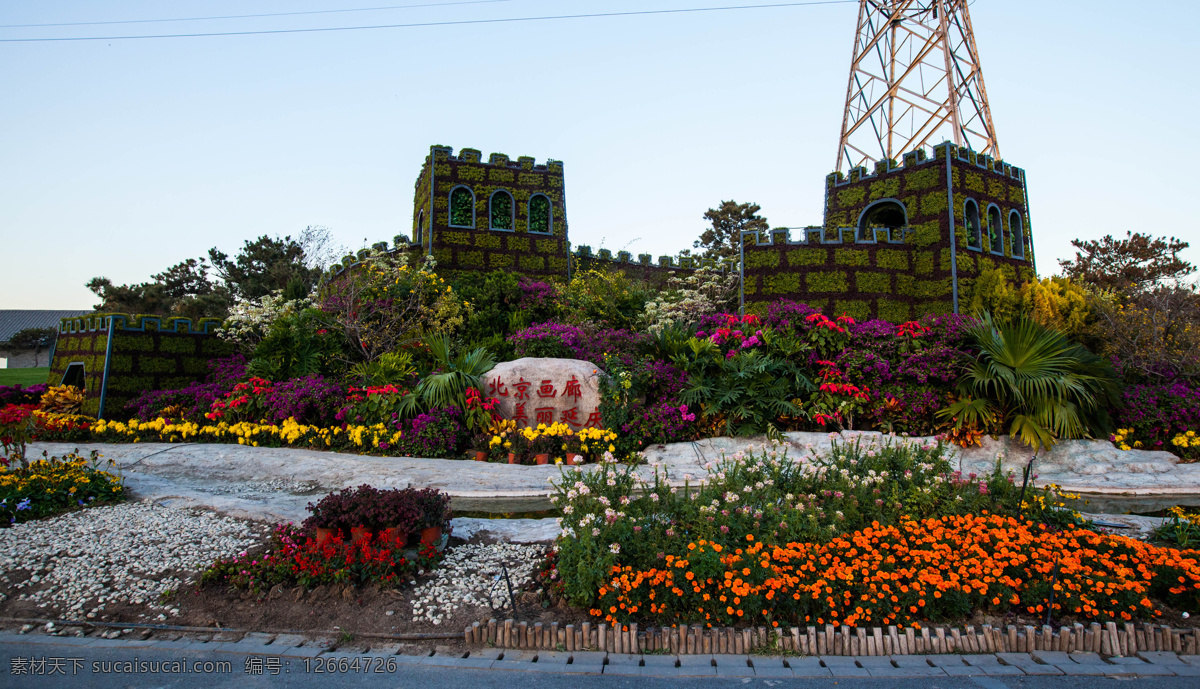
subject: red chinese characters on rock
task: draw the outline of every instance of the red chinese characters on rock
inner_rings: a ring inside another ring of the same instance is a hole
[[[509,394],[505,385],[498,376],[488,382],[488,386],[489,396],[496,397],[507,397]]]
[[[521,377],[517,383],[512,384],[512,387],[516,390],[515,399],[524,400],[530,399],[528,391],[532,384]]]
[[[604,428],[598,407],[586,412],[580,405],[584,394],[579,378],[573,374],[560,385],[550,378],[542,379],[536,384],[521,377],[516,380],[503,380],[501,376],[494,376],[487,382],[489,394],[498,398],[511,396],[515,403],[511,417],[518,427],[533,426],[540,424],[550,425],[556,422],[564,423],[576,431],[585,428]],[[554,397],[572,406],[562,409],[563,403],[553,406],[543,406]],[[542,406],[528,407],[534,401],[543,401]]]

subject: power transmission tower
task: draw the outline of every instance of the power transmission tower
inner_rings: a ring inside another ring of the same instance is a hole
[[[898,159],[903,153],[946,140],[998,159],[1000,155],[966,0],[861,0],[836,169],[843,172],[873,160]]]

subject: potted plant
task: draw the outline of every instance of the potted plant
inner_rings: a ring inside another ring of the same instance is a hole
[[[533,444],[538,435],[536,430],[532,428],[527,427],[525,428],[517,429],[509,433],[507,442],[505,444],[508,450],[508,463],[513,464],[524,464],[526,458],[532,454]]]
[[[402,489],[380,490],[368,485],[364,485],[329,494],[316,503],[308,506],[312,514],[303,524],[304,528],[312,530],[318,544],[336,535],[350,536],[356,543],[376,532],[386,537],[407,536],[416,526],[419,521],[421,512],[413,489]]]
[[[307,507],[311,514],[302,524],[304,529],[313,532],[316,542],[322,543],[340,534],[344,530],[348,534],[353,520],[350,514],[353,510],[355,489],[344,489],[346,490],[328,494],[315,504],[309,503]]]
[[[421,544],[436,546],[440,544],[444,530],[448,530],[452,513],[450,505],[450,497],[437,489],[429,488],[415,492],[415,501],[420,511],[420,515],[417,521],[417,526],[420,530],[419,536]]]
[[[421,513],[415,490],[409,488],[388,490],[383,497],[383,511],[381,518],[383,526],[379,535],[381,540],[400,542],[402,544],[406,543],[410,534],[419,522]]]

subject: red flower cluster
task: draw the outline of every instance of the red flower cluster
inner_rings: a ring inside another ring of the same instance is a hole
[[[726,314],[726,326],[729,328],[737,327],[739,325],[748,325],[757,326],[761,325],[761,319],[756,314],[747,314],[740,317],[733,314]]]
[[[201,583],[227,583],[235,587],[258,592],[267,590],[277,584],[310,586],[335,583],[374,583],[384,586],[401,586],[419,569],[428,570],[433,568],[442,556],[434,546],[422,544],[416,548],[416,558],[405,558],[407,534],[382,533],[351,540],[335,535],[321,542],[309,537],[306,532],[287,524],[277,526],[273,535],[272,549],[260,554],[244,554],[234,559],[218,561],[201,575]]]
[[[206,418],[214,421],[224,417],[227,411],[231,411],[252,402],[252,397],[260,395],[270,390],[273,386],[273,382],[257,377],[252,377],[246,382],[235,385],[232,391],[226,395],[225,399],[214,401],[211,407],[211,411],[205,414]]]
[[[929,332],[930,328],[923,325],[916,321],[909,321],[897,325],[897,337],[905,337],[918,338]]]
[[[844,326],[850,326],[855,324],[854,319],[845,313],[837,318],[836,322],[819,313],[810,314],[805,321],[814,328],[821,329],[827,329],[839,333],[843,333],[848,332]]]
[[[348,389],[346,400],[351,403],[362,401],[364,398],[379,395],[404,394],[406,391],[399,388],[393,384],[389,384],[382,386],[370,386],[363,388],[352,387]]]
[[[38,406],[34,404],[16,405],[10,404],[0,409],[0,425],[11,425],[21,423],[27,420]]]
[[[851,396],[856,399],[864,401],[871,401],[870,388],[866,386],[860,387],[847,382],[842,382],[842,374],[834,362],[820,359],[817,363],[823,367],[819,374],[823,382],[818,386],[821,392]],[[825,421],[820,421],[823,425]]]
[[[466,405],[468,409],[478,408],[488,412],[493,412],[496,408],[498,404],[498,399],[490,397],[484,398],[478,390],[472,387],[468,387],[465,392],[466,401]]]

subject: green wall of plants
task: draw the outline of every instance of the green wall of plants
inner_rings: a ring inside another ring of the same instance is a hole
[[[951,256],[955,255],[960,296],[980,273],[981,260],[1008,266],[1015,282],[1033,276],[1030,218],[1025,200],[1025,171],[951,144],[941,144],[930,158],[922,151],[905,155],[902,163],[883,161],[870,173],[864,168],[854,168],[846,177],[837,172],[826,177],[825,225],[807,229],[794,241],[789,231],[772,231],[746,240],[744,293],[748,311],[760,310],[781,297],[804,302],[830,313],[904,321],[926,313],[944,313],[953,311],[954,275]],[[1000,208],[1005,240],[1002,253],[992,253],[986,243],[987,228],[982,229],[986,245],[982,251],[968,250],[961,209],[968,197],[977,201],[986,225],[986,210],[992,203]],[[906,208],[907,228],[890,233],[880,230],[878,242],[857,239],[857,226],[860,216],[873,202],[893,198]],[[1027,245],[1024,258],[1013,257],[1009,213],[1014,209],[1022,215]],[[951,196],[957,247],[951,254]],[[951,170],[951,183],[947,185],[947,164]]]
[[[221,319],[201,319],[198,323],[186,318],[164,318],[153,316],[108,313],[61,319],[59,336],[51,366],[49,382],[53,385],[60,384],[69,364],[82,361],[85,367],[85,414],[113,419],[128,418],[126,404],[144,391],[179,388],[207,377],[209,360],[232,355],[232,346],[216,337],[215,330],[221,323]],[[112,321],[112,344],[109,348],[109,325]],[[108,379],[103,381],[106,359],[108,364]]]
[[[506,154],[492,153],[485,163],[479,150],[467,148],[454,155],[452,147],[432,146],[414,186],[414,236],[423,211],[426,225],[432,224],[432,246],[428,247],[438,262],[439,272],[490,270],[498,268],[513,269],[523,274],[546,278],[566,278],[568,271],[568,230],[563,163],[551,160],[539,166],[532,157],[521,157],[513,161]],[[450,221],[450,194],[458,186],[468,187],[474,194],[474,222],[472,227],[451,226]],[[495,191],[507,191],[512,197],[512,229],[491,229],[489,201]],[[539,194],[550,200],[551,233],[530,232],[529,200]]]

